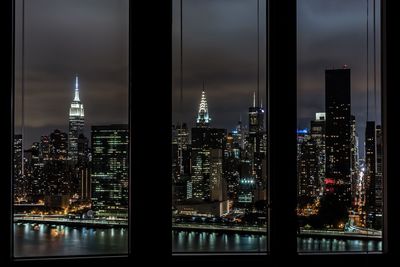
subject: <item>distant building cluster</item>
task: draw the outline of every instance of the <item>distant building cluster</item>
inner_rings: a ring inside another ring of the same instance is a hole
[[[89,207],[97,217],[127,217],[128,203],[128,157],[129,133],[127,124],[97,125],[91,127],[91,147],[89,147],[89,140],[84,134],[84,108],[79,97],[79,90],[78,77],[76,77],[75,94],[69,110],[69,133],[64,133],[57,129],[48,135],[41,136],[40,141],[33,143],[29,149],[24,149],[23,136],[17,133],[14,137],[14,195],[16,204],[33,203],[42,203],[49,209],[62,209],[67,210],[79,206],[73,204],[80,203],[82,207]]]
[[[211,118],[208,111],[208,106],[205,92],[203,89],[201,97],[199,108],[195,126],[189,129],[186,123],[180,123],[172,126],[172,178],[173,190],[172,194],[173,207],[179,214],[213,216],[220,216],[236,208],[244,210],[252,210],[257,207],[256,203],[267,202],[266,163],[267,136],[264,126],[265,112],[254,96],[253,103],[248,112],[249,120],[248,126],[244,126],[240,120],[231,132],[224,129],[211,127]]]
[[[330,220],[329,217],[335,216],[338,223],[377,229],[382,229],[382,211],[383,207],[382,194],[383,187],[382,166],[382,129],[380,125],[375,125],[375,121],[366,121],[364,150],[365,148],[365,159],[359,159],[359,141],[356,129],[356,121],[355,116],[351,115],[350,78],[350,69],[345,68],[341,69],[326,70],[325,75],[326,80],[325,89],[325,112],[317,113],[315,119],[311,121],[309,129],[297,130],[298,140],[297,146],[298,152],[297,162],[298,174],[298,215],[306,217],[314,216],[320,219],[321,224],[336,226],[334,220]]]

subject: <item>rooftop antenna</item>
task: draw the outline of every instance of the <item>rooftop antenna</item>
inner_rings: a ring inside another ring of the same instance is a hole
[[[78,76],[76,73],[75,82],[75,90],[74,101],[80,101],[79,94],[79,85]]]

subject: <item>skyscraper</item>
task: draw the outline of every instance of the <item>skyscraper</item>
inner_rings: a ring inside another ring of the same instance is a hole
[[[23,156],[22,139],[22,135],[20,134],[16,134],[18,135],[14,135],[14,152],[13,163],[14,185],[15,183],[14,189],[14,193],[16,198],[20,198],[24,196],[25,192],[25,188],[23,176]]]
[[[84,109],[79,97],[79,91],[78,76],[76,76],[75,85],[75,93],[74,98],[71,104],[69,112],[69,130],[68,141],[69,139],[68,148],[68,158],[72,164],[76,164],[78,160],[78,139],[80,134],[83,134],[84,126]]]
[[[75,167],[75,172],[77,176],[79,183],[79,195],[81,199],[88,200],[91,198],[91,188],[90,171],[89,152],[88,139],[81,133],[78,138],[78,159],[77,164]]]
[[[68,137],[66,133],[60,131],[60,130],[56,129],[53,133],[50,134],[50,151],[51,159],[59,161],[57,160],[63,161],[67,160],[68,139]]]
[[[308,133],[303,136],[301,132],[299,132],[300,138],[298,137],[299,148],[298,153],[298,190],[299,202],[306,201],[304,202],[309,202],[317,196],[317,191],[319,188],[319,153],[316,141],[312,138],[310,134]]]
[[[112,125],[92,126],[92,135],[91,139],[92,149],[92,170],[91,174],[92,186],[92,203],[93,209],[99,217],[117,216],[118,217],[127,217],[128,201],[128,172],[129,138],[128,125],[124,124]]]
[[[40,145],[40,156],[43,161],[47,161],[50,160],[51,151],[49,150],[51,149],[49,136],[45,135],[43,136],[41,136]]]
[[[310,131],[311,137],[314,141],[316,146],[316,150],[318,161],[317,165],[318,171],[318,180],[317,178],[318,186],[317,192],[320,196],[323,192],[323,185],[326,169],[325,171],[326,153],[325,144],[326,112],[319,112],[315,114],[315,120],[311,120]]]
[[[383,160],[382,127],[378,124],[376,127],[376,136],[375,134],[376,142],[376,163],[375,186],[375,220],[373,226],[376,229],[382,229],[383,221],[383,216],[382,218],[383,212]]]
[[[187,184],[190,178],[190,158],[191,148],[188,129],[186,123],[181,123],[172,126],[172,177],[173,201],[183,201],[187,199]]]
[[[259,100],[256,101],[256,95],[254,92],[253,99],[253,105],[249,109],[249,129],[248,140],[247,144],[249,148],[250,156],[252,163],[252,175],[255,179],[256,199],[266,199],[266,195],[262,193],[266,191],[266,177],[263,177],[262,171],[263,165],[263,161],[266,157],[266,135],[264,131],[264,121],[265,113],[262,107],[258,104]]]
[[[196,122],[196,127],[192,128],[191,134],[192,140],[192,154],[191,158],[192,162],[191,179],[188,188],[191,188],[191,192],[187,193],[195,200],[205,201],[214,200],[212,193],[214,189],[214,195],[215,197],[217,188],[221,188],[223,180],[222,169],[223,152],[225,148],[225,143],[226,129],[209,128],[210,118],[208,112],[208,106],[204,90],[202,92],[199,111]],[[219,152],[217,151],[213,151],[213,158],[211,155],[211,151],[216,149],[222,150]],[[225,195],[220,197],[225,199]]]
[[[49,147],[50,155],[49,160],[44,161],[40,162],[44,167],[43,171],[44,179],[40,187],[45,188],[44,195],[50,198],[54,197],[57,198],[61,195],[64,195],[66,198],[73,195],[76,191],[78,184],[73,175],[69,172],[67,161],[68,163],[68,134],[57,129],[51,133],[49,137]],[[39,178],[41,176],[36,174],[35,177]],[[48,145],[43,144],[44,148]],[[43,141],[47,139],[44,137]]]
[[[365,202],[366,210],[366,217],[367,215],[366,221],[368,227],[372,227],[375,220],[375,200],[376,194],[375,190],[376,186],[376,153],[375,130],[376,132],[375,125],[375,121],[367,121],[366,125],[365,138],[365,163],[366,169],[365,178],[366,204]]]
[[[342,69],[325,70],[325,98],[326,120],[326,133],[325,137],[326,147],[326,170],[325,183],[326,193],[332,193],[337,199],[341,203],[350,208],[351,200],[351,96],[350,92],[351,88],[350,69],[344,68]]]
[[[359,147],[358,136],[356,130],[356,120],[354,115],[352,115],[351,118],[351,198],[353,207],[356,208],[357,206],[358,200],[360,196],[359,195],[358,187],[359,179],[359,173],[360,169],[359,162],[359,150],[358,145]]]

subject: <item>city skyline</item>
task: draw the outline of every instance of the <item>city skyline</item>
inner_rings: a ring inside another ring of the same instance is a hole
[[[75,82],[75,76],[79,74],[80,94],[80,100],[85,103],[85,125],[86,123],[85,135],[89,135],[90,125],[103,124],[116,124],[128,122],[128,68],[129,18],[128,10],[129,1],[125,0],[110,1],[104,0],[99,0],[95,3],[91,0],[58,0],[54,1],[44,0],[25,1],[25,38],[24,83],[25,87],[24,106],[25,112],[24,148],[27,149],[34,141],[56,129],[68,133],[68,110],[73,97]],[[22,20],[21,1],[16,1],[16,46],[15,85],[16,89],[15,102],[15,134],[20,133],[22,104],[21,85]],[[93,104],[89,104],[89,98]]]
[[[192,119],[197,111],[190,108],[196,105],[204,80],[209,101],[209,109],[214,119],[211,124],[228,129],[233,129],[242,114],[243,122],[247,123],[246,115],[247,107],[251,102],[253,91],[257,91],[257,1],[230,1],[228,6],[225,1],[188,1],[183,1],[183,107],[180,115],[180,1],[174,1],[173,18],[173,123],[184,120],[189,126],[194,124]],[[352,70],[351,91],[352,113],[356,118],[360,144],[363,144],[366,119],[366,22],[366,1],[350,1],[334,0],[327,4],[317,0],[308,1],[299,1],[298,8],[298,129],[309,128],[309,122],[317,112],[325,112],[324,99],[324,73],[326,69],[342,68],[345,64]],[[373,48],[372,1],[369,1],[369,51],[369,91],[370,118],[380,124],[380,72],[377,66],[377,105],[376,109],[377,119],[373,118],[374,113],[373,84]],[[260,0],[260,96],[267,113],[265,77],[265,48],[267,42],[265,32],[265,1]],[[376,19],[376,51],[380,51],[380,21]],[[380,56],[377,52],[376,65],[380,66]],[[376,11],[379,16],[379,4],[377,4]]]

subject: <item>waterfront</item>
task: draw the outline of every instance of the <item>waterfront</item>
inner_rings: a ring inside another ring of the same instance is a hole
[[[98,229],[82,227],[73,227],[60,225],[38,224],[38,225],[27,223],[14,223],[14,248],[16,257],[35,257],[58,256],[114,254],[126,254],[128,251],[128,232],[126,228],[110,228]],[[223,253],[238,252],[265,253],[267,246],[267,239],[265,235],[253,234],[225,233],[206,232],[186,231],[178,230],[172,232],[172,243],[174,252],[187,252],[191,253],[202,252],[219,252]],[[332,238],[298,237],[297,241],[299,252],[378,252],[382,250],[382,241],[378,240],[337,239]]]
[[[14,223],[14,249],[15,257],[36,257],[59,256],[113,254],[126,254],[128,251],[128,230],[125,228],[108,228],[100,229],[81,227],[74,227],[59,225],[40,224],[36,225],[28,223]]]
[[[267,246],[267,239],[265,235],[245,234],[208,233],[204,232],[186,231],[172,231],[172,237],[173,251],[177,253],[216,252],[226,253],[229,252],[244,252],[259,253],[266,252]],[[378,240],[359,240],[349,239],[323,238],[297,237],[298,250],[305,253],[312,252],[377,252],[382,251],[382,241]]]

